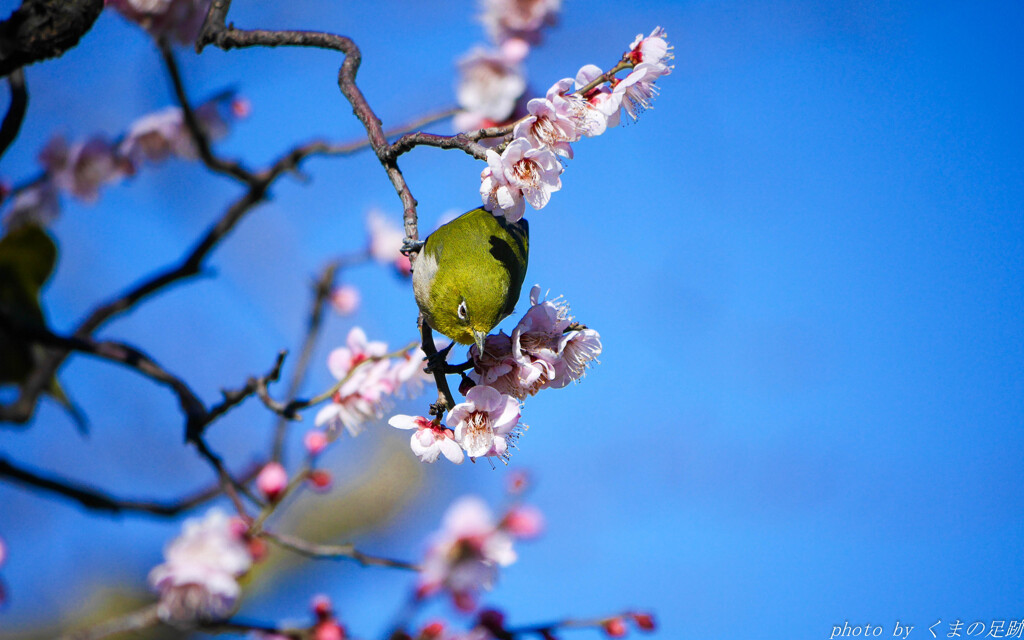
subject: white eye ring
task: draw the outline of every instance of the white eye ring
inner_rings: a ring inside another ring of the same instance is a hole
[[[459,305],[457,310],[458,318],[464,321],[468,319],[468,311],[465,300],[462,300]]]

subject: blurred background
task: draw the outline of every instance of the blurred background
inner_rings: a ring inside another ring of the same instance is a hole
[[[653,610],[663,638],[828,638],[834,625],[915,625],[914,637],[949,631],[949,622],[1024,620],[1024,429],[1024,6],[1017,2],[565,1],[560,22],[526,60],[533,95],[588,63],[611,66],[638,33],[664,26],[675,49],[675,72],[660,81],[661,95],[639,122],[580,142],[548,207],[527,213],[532,226],[529,282],[566,297],[577,319],[600,332],[605,352],[583,383],[528,399],[522,420],[530,426],[508,466],[421,464],[408,451],[408,435],[381,423],[334,446],[324,458],[337,486],[328,496],[303,495],[275,526],[319,539],[354,540],[365,551],[416,561],[450,501],[471,492],[499,505],[510,470],[526,470],[534,480],[529,498],[547,517],[545,536],[519,546],[519,557],[483,601],[503,608],[513,624],[609,614],[631,607]],[[366,246],[366,214],[375,207],[399,224],[401,206],[377,160],[364,155],[306,162],[308,180],[284,179],[211,257],[215,275],[169,289],[103,329],[99,335],[139,345],[210,401],[270,367],[279,348],[299,348],[314,278],[326,261]],[[0,481],[0,532],[10,555],[0,574],[9,596],[0,616],[0,639],[46,637],[67,625],[147,599],[145,578],[182,522],[141,515],[107,516]],[[28,429],[0,426],[0,453],[18,462],[89,483],[119,496],[170,500],[212,483],[210,468],[182,443],[182,419],[168,391],[116,366],[76,355],[62,368],[60,380],[90,418],[90,434],[82,438],[61,408],[45,400]],[[94,305],[179,257],[240,191],[195,163],[171,161],[104,191],[95,206],[68,199],[52,229],[60,247],[59,265],[43,297],[51,325],[66,332]],[[236,2],[229,17],[239,27],[308,28],[348,34],[364,51],[358,82],[387,128],[454,104],[455,59],[485,39],[474,2]],[[0,172],[15,184],[36,174],[38,152],[53,134],[116,136],[139,116],[175,102],[154,43],[141,29],[107,10],[76,49],[26,70],[30,99],[26,121]],[[324,50],[178,51],[188,89],[197,100],[232,86],[252,102],[252,112],[216,148],[258,167],[306,138],[358,139],[363,130],[335,85],[340,56]],[[298,560],[281,552],[246,587],[241,616],[265,621],[305,619],[310,596],[327,593],[355,636],[379,637],[403,603],[414,576],[390,569]],[[325,358],[355,324],[397,348],[417,337],[410,284],[378,266],[344,272],[364,300],[354,317],[329,316],[306,392],[330,386]],[[479,162],[460,152],[418,148],[400,160],[427,230],[441,215],[478,206]],[[210,443],[236,471],[260,457],[270,439],[274,418],[252,399],[210,429]],[[421,413],[429,395],[394,406],[394,412]],[[312,414],[291,433],[293,462]],[[447,603],[437,603],[429,613],[458,618]],[[3,16],[20,3],[2,0]],[[449,134],[446,121],[428,129]]]

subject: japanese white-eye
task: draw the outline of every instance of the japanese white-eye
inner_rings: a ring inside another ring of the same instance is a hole
[[[529,230],[526,219],[511,223],[479,207],[440,227],[428,236],[413,265],[413,286],[416,300],[424,319],[430,327],[461,344],[476,344],[482,353],[484,339],[497,324],[514,310],[528,268]]]

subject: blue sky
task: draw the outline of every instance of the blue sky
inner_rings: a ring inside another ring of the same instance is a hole
[[[646,607],[658,614],[664,638],[827,638],[834,624],[915,625],[914,637],[926,637],[933,622],[1021,620],[1024,417],[1024,92],[1024,12],[1018,3],[878,2],[567,2],[561,23],[527,61],[535,93],[587,63],[612,64],[636,33],[663,25],[675,47],[675,68],[656,103],[637,123],[580,143],[548,208],[531,214],[530,281],[566,297],[580,321],[601,332],[605,353],[582,384],[529,399],[522,419],[531,426],[510,464],[537,479],[531,498],[548,516],[547,535],[526,545],[487,600],[505,608],[514,624]],[[308,182],[285,180],[212,256],[216,276],[169,290],[100,332],[142,346],[209,400],[270,365],[278,348],[296,347],[304,326],[310,278],[326,260],[364,244],[364,215],[375,206],[399,220],[400,204],[375,159],[365,155],[307,163]],[[82,440],[59,410],[44,404],[30,429],[0,429],[0,452],[21,462],[88,481],[122,495],[170,498],[211,481],[208,468],[181,444],[181,421],[167,392],[116,368],[78,356],[65,367],[61,378],[92,419],[91,435]],[[53,326],[66,331],[94,304],[179,256],[237,193],[234,186],[180,161],[143,172],[90,206],[68,201],[53,229],[62,252],[44,300]],[[0,638],[76,609],[103,585],[137,589],[180,523],[132,516],[112,519],[0,483],[0,532],[11,552],[0,574],[12,597],[0,614]],[[364,51],[359,83],[387,127],[452,103],[454,59],[483,38],[472,3],[336,3],[311,1],[270,5],[236,2],[230,18],[241,26],[317,28],[351,35]],[[27,69],[30,109],[19,139],[3,159],[0,174],[17,181],[36,172],[35,156],[51,134],[119,133],[137,116],[174,100],[154,48],[140,29],[105,14],[80,45],[62,58]],[[232,85],[251,100],[254,112],[217,148],[257,165],[312,135],[348,140],[362,131],[335,87],[338,56],[313,50],[181,51],[189,91],[199,97]],[[369,473],[403,504],[380,530],[359,532],[359,543],[379,553],[414,559],[451,499],[472,491],[498,503],[507,470],[482,464],[413,466],[402,435],[382,424],[338,446],[327,461],[342,481]],[[326,563],[292,567],[277,577],[281,590],[250,592],[242,612],[265,619],[302,617],[309,596],[326,591],[358,636],[381,633],[411,581],[405,574]],[[409,286],[379,269],[364,266],[344,276],[363,291],[364,307],[353,319],[330,318],[319,360],[357,323],[396,346],[414,338],[415,307]],[[459,152],[419,148],[401,161],[427,227],[445,212],[476,207],[480,163]],[[270,418],[252,402],[213,427],[211,441],[236,468],[253,459],[270,435]],[[326,367],[318,366],[309,390],[329,384]],[[395,409],[418,412],[422,400]]]

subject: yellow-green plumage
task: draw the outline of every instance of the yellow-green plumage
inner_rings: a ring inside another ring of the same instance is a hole
[[[483,209],[475,209],[440,227],[428,237],[413,266],[413,281],[415,296],[425,320],[432,328],[462,344],[476,343],[482,348],[483,338],[505,317],[511,314],[519,297],[528,265],[529,231],[526,219],[511,224]]]

